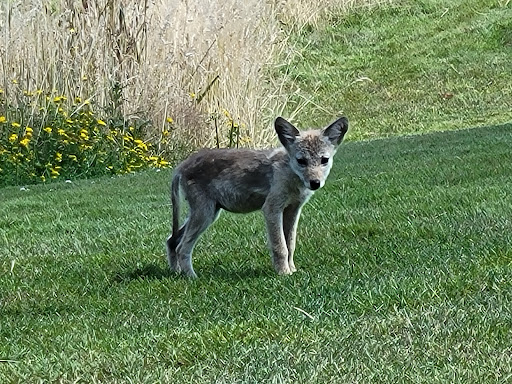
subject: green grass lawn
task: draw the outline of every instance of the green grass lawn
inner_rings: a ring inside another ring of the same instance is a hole
[[[471,126],[501,124],[512,120],[512,5],[511,1],[483,0],[452,0],[448,1],[430,0],[401,0],[392,2],[392,6],[382,6],[371,9],[363,8],[338,17],[319,29],[305,29],[291,39],[295,51],[299,53],[288,65],[280,67],[280,74],[289,78],[289,92],[296,93],[288,109],[288,115],[298,108],[296,121],[303,125],[318,126],[343,113],[351,118],[352,126],[351,138],[370,138],[409,133],[466,128]]]
[[[459,131],[343,144],[326,187],[318,192],[304,209],[299,229],[296,263],[300,271],[291,276],[276,276],[272,270],[261,215],[222,215],[197,244],[194,261],[199,280],[191,281],[168,273],[163,244],[170,227],[169,171],[153,171],[120,177],[32,186],[25,190],[15,187],[0,189],[0,383],[62,382],[103,383],[265,383],[338,383],[506,383],[512,376],[512,124]]]

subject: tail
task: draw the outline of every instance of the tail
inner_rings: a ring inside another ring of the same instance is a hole
[[[180,191],[181,175],[178,171],[174,176],[172,180],[171,189],[172,213],[173,213],[172,226],[172,236],[176,239],[179,231],[180,202]]]

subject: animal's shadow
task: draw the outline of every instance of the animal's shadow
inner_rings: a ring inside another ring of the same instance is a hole
[[[209,279],[229,281],[234,281],[263,278],[272,276],[272,270],[263,266],[253,266],[245,265],[241,267],[234,268],[230,268],[226,266],[208,264],[198,269],[199,280]],[[152,263],[147,263],[132,270],[128,267],[121,272],[116,273],[112,280],[117,283],[124,283],[137,280],[154,280],[177,279],[188,279],[184,275],[173,272],[166,266],[165,267]]]
[[[113,282],[122,283],[138,280],[161,280],[171,278],[176,275],[171,272],[168,268],[163,268],[157,264],[149,263],[138,267],[134,269],[126,268],[121,272],[116,273],[113,278]]]

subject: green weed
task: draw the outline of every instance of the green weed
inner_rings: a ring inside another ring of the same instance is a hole
[[[105,121],[98,117],[89,102],[82,103],[79,98],[75,98],[71,111],[66,109],[66,96],[44,96],[42,91],[32,92],[26,91],[25,96],[30,104],[14,108],[5,100],[0,98],[0,186],[27,184],[55,179],[73,179],[103,175],[128,173],[149,167],[165,167],[170,164],[159,155],[158,150],[144,135],[144,123],[139,120],[125,121],[110,118]],[[165,143],[172,127],[170,119],[158,142]]]

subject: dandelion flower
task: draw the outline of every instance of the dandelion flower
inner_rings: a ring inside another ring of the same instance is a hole
[[[4,116],[0,116],[0,123],[4,123],[6,121],[6,117]]]
[[[51,133],[52,132],[52,128],[50,127],[45,127],[43,130],[48,133]]]
[[[9,137],[9,142],[13,143],[14,142],[18,139],[18,135],[13,133],[13,135],[12,133]]]

